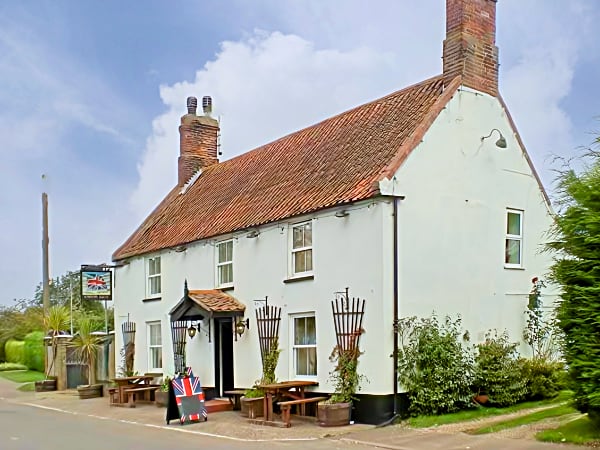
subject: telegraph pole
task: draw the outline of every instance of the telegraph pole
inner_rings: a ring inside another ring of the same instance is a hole
[[[42,296],[43,300],[43,306],[44,316],[47,317],[49,310],[49,259],[49,245],[48,222],[48,195],[44,192],[42,195],[43,217],[43,238],[42,242],[43,256],[43,292]]]

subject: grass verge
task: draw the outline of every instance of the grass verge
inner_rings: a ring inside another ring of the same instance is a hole
[[[517,412],[522,410],[540,407],[549,405],[562,403],[571,399],[572,395],[572,391],[562,391],[559,395],[552,399],[520,403],[512,406],[503,408],[491,407],[478,407],[474,409],[436,416],[423,416],[413,417],[409,419],[409,425],[416,428],[424,428],[442,425],[479,419]]]
[[[495,423],[495,424],[486,426],[468,431],[469,434],[485,434],[497,432],[507,429],[538,422],[545,419],[563,416],[576,413],[578,411],[569,405],[559,405],[561,406],[552,407],[539,411],[512,419]]]
[[[24,383],[17,387],[17,390],[23,392],[31,392],[35,391],[35,386],[34,382],[27,382],[29,383]]]
[[[587,416],[574,420],[555,429],[542,431],[536,434],[536,439],[547,442],[582,444],[596,446],[600,445],[600,430],[596,428]]]
[[[0,371],[0,377],[4,378],[11,381],[18,383],[22,383],[33,382],[45,379],[45,374],[40,372],[28,370],[18,370],[14,371]]]

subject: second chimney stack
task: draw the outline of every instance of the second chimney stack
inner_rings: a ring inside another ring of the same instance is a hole
[[[203,106],[204,116],[197,116],[197,97],[188,97],[187,102],[187,114],[181,117],[181,124],[179,128],[180,136],[180,155],[178,161],[178,184],[183,186],[198,170],[209,166],[218,163],[217,153],[219,126],[218,121],[209,116],[212,110],[212,101],[211,97],[206,96],[202,98]]]

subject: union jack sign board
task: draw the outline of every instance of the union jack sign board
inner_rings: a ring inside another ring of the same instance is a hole
[[[81,293],[82,299],[91,300],[112,300],[112,271],[106,268],[90,266],[81,266]]]
[[[181,424],[188,422],[193,422],[201,420],[207,421],[207,412],[205,406],[205,400],[204,393],[201,387],[200,378],[191,376],[189,377],[180,377],[174,378],[171,382],[175,398],[179,413],[179,419]]]

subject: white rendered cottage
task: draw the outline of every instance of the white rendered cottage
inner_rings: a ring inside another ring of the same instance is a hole
[[[205,385],[214,387],[218,394],[235,387],[250,387],[261,375],[261,364],[253,301],[268,298],[268,303],[282,308],[279,345],[282,350],[276,375],[281,380],[305,378],[317,380],[316,392],[332,392],[327,375],[333,367],[328,358],[335,343],[331,306],[334,293],[349,288],[351,296],[366,299],[359,369],[369,380],[363,387],[354,419],[375,424],[391,417],[393,405],[393,324],[396,317],[460,314],[474,342],[482,341],[487,329],[508,330],[513,341],[521,340],[525,308],[532,277],[544,275],[551,260],[539,250],[552,216],[549,202],[498,90],[498,63],[495,42],[496,0],[447,0],[447,36],[444,42],[442,74],[336,116],[224,162],[217,161],[218,122],[210,116],[210,100],[205,97],[205,115],[196,116],[196,99],[188,99],[188,113],[182,117],[178,184],[113,256],[116,266],[115,306],[116,328],[127,319],[137,324],[135,371],[174,373],[171,320],[186,320],[199,330],[195,338],[187,340],[186,360]],[[234,325],[249,318],[249,326],[241,336],[233,333]],[[117,349],[123,346],[123,336],[117,331]]]

